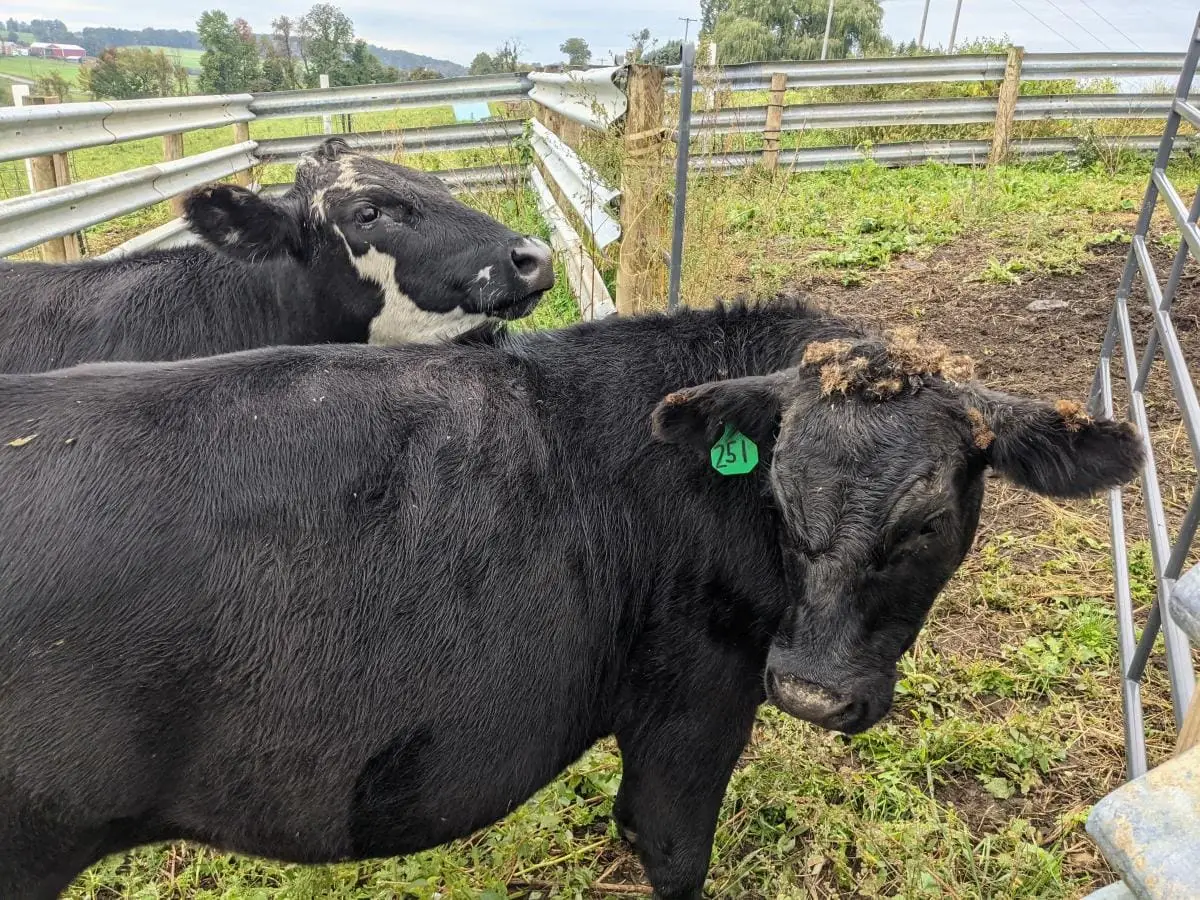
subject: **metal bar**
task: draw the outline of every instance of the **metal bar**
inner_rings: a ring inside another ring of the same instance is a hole
[[[156,164],[0,202],[0,256],[6,256],[39,244],[50,238],[72,233],[132,211],[163,201],[186,190],[229,176],[259,164],[254,152],[257,145],[251,141],[173,161]]]
[[[187,221],[177,218],[141,234],[96,257],[98,259],[116,259],[143,251],[200,242],[200,239],[189,230]]]
[[[585,225],[597,247],[603,249],[615,241],[621,234],[620,224],[608,213],[606,206],[621,193],[606,185],[597,173],[581,159],[575,151],[535,119],[531,124],[531,143],[534,151],[546,170]]]
[[[915,165],[932,161],[961,165],[984,165],[992,147],[990,141],[927,141],[877,145],[868,152],[858,147],[819,147],[779,151],[779,165],[794,172],[819,171],[831,165],[860,163],[869,160],[885,166]],[[1078,148],[1080,141],[1072,138],[1046,138],[1013,143],[1012,156],[1029,159],[1072,153]],[[757,151],[693,157],[693,167],[699,170],[731,173],[755,164],[759,158]],[[1159,142],[1157,135],[1122,139],[1120,146],[1143,151],[1155,149]]]
[[[790,88],[797,88],[952,81],[1002,81],[1006,62],[1005,54],[964,54],[903,58],[869,58],[800,62],[763,62],[723,67],[721,81],[733,90],[759,90],[768,88],[772,73],[786,72]],[[1048,80],[1095,77],[1178,76],[1186,56],[1178,53],[1029,53],[1024,57],[1022,80]]]
[[[436,176],[441,180],[454,192],[463,192],[472,190],[498,188],[516,184],[522,184],[526,179],[525,171],[522,167],[508,166],[483,166],[446,170],[432,171],[428,173]],[[262,186],[261,193],[265,196],[278,196],[286,192],[292,187],[292,183],[270,183]]]
[[[1181,236],[1167,285],[1163,291],[1162,308],[1168,311],[1172,307],[1188,257],[1188,244],[1185,238]],[[1135,389],[1142,390],[1149,377],[1158,346],[1158,331],[1152,328],[1140,365]],[[1200,216],[1200,189],[1194,195],[1192,206],[1188,214],[1188,221],[1195,223]]]
[[[1140,392],[1132,391],[1130,401],[1130,412],[1143,444],[1145,459],[1142,481],[1151,548],[1158,590],[1157,607],[1167,651],[1167,665],[1177,729],[1180,725],[1192,692],[1194,678],[1187,641],[1169,616],[1160,613],[1164,604],[1168,604],[1173,582],[1167,579],[1165,573],[1171,550],[1158,475],[1144,399]],[[1133,385],[1136,375],[1136,354],[1125,297],[1117,297],[1118,323],[1121,331],[1122,353],[1128,384]],[[1138,657],[1142,658],[1143,648],[1139,644]]]
[[[1127,778],[1137,778],[1147,770],[1147,760],[1139,679],[1127,676],[1135,647],[1135,635],[1121,488],[1114,488],[1107,493],[1110,516],[1110,537],[1113,557],[1114,589],[1118,627],[1118,644],[1124,717],[1124,735],[1127,765]],[[1106,341],[1107,351],[1103,356],[1100,370],[1102,407],[1103,414],[1111,419],[1114,415],[1111,369],[1112,344]]]
[[[411,107],[447,105],[456,102],[504,100],[523,97],[533,84],[524,73],[443,79],[384,85],[368,85],[257,94],[252,97],[249,109],[259,119],[320,115]]]
[[[1192,125],[1196,129],[1200,130],[1200,109],[1187,100],[1177,99],[1174,102],[1175,112]]]
[[[376,132],[339,135],[353,149],[369,152],[440,152],[508,146],[512,140],[523,135],[525,124],[523,120],[502,120],[475,124],[465,124],[407,129],[389,132]],[[302,154],[316,149],[325,139],[325,135],[308,135],[295,137],[259,141],[258,156],[266,163],[295,163]]]
[[[1193,222],[1188,220],[1188,211],[1184,206],[1182,200],[1165,173],[1166,162],[1161,166],[1156,166],[1152,173],[1152,178],[1158,189],[1161,197],[1165,202],[1172,217],[1195,257],[1200,261],[1200,233]],[[1178,126],[1179,117],[1173,111],[1171,115]]]
[[[0,161],[26,158],[109,144],[244,122],[255,118],[249,109],[251,94],[237,94],[61,104],[0,109]]]
[[[682,73],[679,118],[674,199],[673,204],[672,239],[669,280],[668,309],[672,310],[678,307],[681,284],[689,165],[691,108],[692,102],[695,55],[695,45],[689,42],[682,49]]]

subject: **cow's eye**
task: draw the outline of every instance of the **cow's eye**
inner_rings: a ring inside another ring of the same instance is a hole
[[[363,206],[356,210],[355,215],[356,222],[361,225],[367,225],[375,221],[379,217],[380,213],[379,209],[374,206]]]

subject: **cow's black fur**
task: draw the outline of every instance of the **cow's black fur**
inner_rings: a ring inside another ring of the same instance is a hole
[[[505,815],[604,735],[615,734],[625,763],[615,814],[661,898],[699,898],[722,794],[763,698],[828,727],[859,731],[887,712],[897,660],[912,642],[935,596],[967,551],[977,524],[986,465],[1050,493],[1083,494],[1130,478],[1139,460],[1138,441],[1126,426],[1061,416],[1051,406],[924,377],[884,401],[822,392],[819,372],[798,362],[812,341],[857,331],[795,304],[610,320],[555,332],[446,346],[276,348],[178,363],[90,365],[48,374],[0,377],[0,553],[0,897],[52,898],[99,856],[146,842],[180,838],[306,864],[409,853],[465,835]],[[764,459],[750,475],[722,477],[711,468],[708,448],[729,422],[757,440]]]
[[[192,193],[184,203],[190,226],[210,244],[146,252],[115,260],[90,260],[72,264],[0,263],[0,372],[34,372],[101,360],[175,360],[280,344],[421,340],[467,331],[493,317],[509,319],[527,315],[554,281],[550,250],[539,240],[519,235],[488,216],[457,201],[437,177],[351,152],[340,139],[330,139],[298,165],[295,186],[275,200],[229,184],[213,185]]]

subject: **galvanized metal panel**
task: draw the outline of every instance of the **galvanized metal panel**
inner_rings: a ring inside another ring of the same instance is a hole
[[[1137,897],[1147,900],[1193,900],[1200,895],[1200,749],[1195,749],[1168,761],[1120,787],[1097,803],[1087,820],[1087,831],[1101,848],[1106,858]]]
[[[1194,645],[1200,646],[1200,564],[1196,564],[1176,582],[1171,608],[1172,614],[1176,623]]]
[[[523,120],[497,120],[482,123],[407,129],[396,131],[337,135],[354,149],[367,152],[391,154],[399,152],[440,152],[510,146],[511,141],[524,133],[525,124]],[[259,141],[258,155],[265,163],[295,163],[303,153],[316,149],[328,136],[324,135],[307,135],[295,137]]]
[[[571,120],[597,130],[607,129],[625,115],[628,104],[627,97],[617,82],[624,70],[622,66],[563,73],[531,73],[529,77],[533,85],[529,93],[531,99]]]
[[[246,170],[257,164],[254,141],[244,143],[172,161],[161,163],[0,202],[0,256],[6,256],[42,243],[50,238],[70,234],[115,217],[165,200],[187,190]]]
[[[255,118],[249,109],[251,94],[237,94],[26,106],[0,109],[0,161],[19,159],[126,141],[245,122]]]
[[[772,73],[787,73],[789,88],[806,88],[883,84],[959,81],[1000,81],[1004,75],[1006,56],[1002,54],[963,54],[904,58],[876,58],[821,61],[752,63],[725,67],[720,70],[720,80],[725,87],[735,90],[764,90],[769,88]],[[1182,66],[1185,55],[1174,53],[1029,53],[1024,56],[1022,78],[1026,80],[1048,80],[1108,76],[1116,77],[1177,76]]]
[[[605,206],[618,196],[620,192],[606,185],[595,171],[578,157],[576,152],[536,120],[531,123],[531,142],[534,150],[561,191],[589,230],[596,245],[602,250],[620,237],[620,224],[605,211]]]
[[[785,107],[783,114],[783,130],[958,124],[989,124],[995,120],[997,102],[996,98],[942,98],[935,99],[796,105]],[[1015,118],[1022,121],[1115,118],[1162,118],[1170,109],[1172,100],[1169,96],[1150,94],[1118,94],[1114,95],[1053,95],[1020,97],[1016,107]],[[729,108],[695,114],[692,119],[692,129],[704,133],[760,133],[764,128],[767,106]]]
[[[446,105],[467,100],[486,101],[520,99],[530,90],[531,83],[526,75],[519,73],[443,79],[382,85],[370,85],[256,94],[251,100],[250,110],[258,118],[276,118],[370,111],[396,108]]]
[[[537,167],[531,167],[530,179],[538,200],[539,212],[550,227],[553,249],[562,256],[569,284],[585,321],[602,318],[616,313],[616,308],[606,285],[591,259],[579,236],[555,201],[553,195]]]
[[[864,162],[869,159],[881,165],[890,166],[916,165],[927,162],[939,162],[958,165],[986,164],[991,145],[990,141],[928,141],[877,145],[868,151],[853,147],[822,147],[779,151],[779,167],[793,171],[819,171],[829,166]],[[1074,152],[1081,141],[1070,138],[1047,138],[1014,143],[1013,155],[1030,159]],[[757,163],[761,155],[758,151],[693,157],[695,169],[732,173]],[[1118,142],[1120,146],[1137,150],[1154,150],[1160,138],[1153,136],[1123,138]]]

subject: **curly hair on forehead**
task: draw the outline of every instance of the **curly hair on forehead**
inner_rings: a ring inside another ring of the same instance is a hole
[[[838,339],[809,343],[800,362],[803,367],[818,370],[822,393],[828,396],[841,395],[880,401],[896,397],[907,391],[915,392],[930,378],[937,377],[956,383],[969,381],[974,375],[974,363],[968,356],[952,353],[946,345],[936,342],[921,342],[913,328],[901,328],[885,333],[882,339]]]

